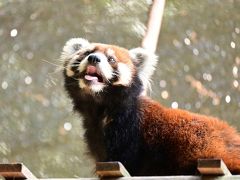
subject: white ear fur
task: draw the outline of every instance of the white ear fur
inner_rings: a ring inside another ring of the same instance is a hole
[[[69,40],[68,40],[63,48],[62,56],[67,57],[73,54],[82,48],[89,46],[90,42],[89,44],[88,40],[81,38],[73,38]]]
[[[145,96],[147,89],[151,90],[151,77],[153,74],[156,67],[157,61],[158,61],[157,56],[153,53],[145,49],[138,47],[140,48],[135,48],[130,50],[130,55],[133,62],[136,66],[138,71],[138,75],[143,84],[143,93]]]

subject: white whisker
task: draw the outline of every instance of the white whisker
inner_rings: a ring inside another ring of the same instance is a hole
[[[58,67],[63,67],[60,63],[59,65],[51,62],[44,59],[41,59],[41,61],[42,61],[55,66]]]

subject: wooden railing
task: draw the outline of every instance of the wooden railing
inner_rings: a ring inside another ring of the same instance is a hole
[[[61,180],[86,180],[109,179],[132,180],[138,180],[142,179],[151,180],[198,180],[202,179],[217,180],[224,180],[233,179],[240,180],[240,175],[232,175],[225,164],[221,159],[199,159],[197,168],[200,174],[199,176],[149,176],[145,177],[141,176],[137,177],[132,177],[125,168],[120,162],[100,162],[96,164],[96,173],[100,178],[71,178],[73,179],[67,178],[65,179],[61,178]],[[14,164],[0,164],[0,175],[3,179],[12,180],[25,180],[23,179],[30,180],[56,180],[59,178],[45,179],[40,179],[34,176],[28,168],[21,163],[16,163]]]

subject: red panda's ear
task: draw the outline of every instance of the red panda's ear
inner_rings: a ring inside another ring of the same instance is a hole
[[[137,69],[139,78],[140,78],[143,84],[144,90],[150,89],[151,91],[150,81],[151,83],[151,77],[154,72],[156,65],[158,60],[156,55],[153,53],[145,49],[141,48],[134,48],[134,49],[129,50],[130,56],[133,62]]]
[[[65,56],[69,56],[73,54],[79,50],[86,47],[90,45],[90,42],[89,44],[88,40],[81,38],[73,38],[71,39],[66,42],[64,48],[63,46],[63,50],[62,55]]]

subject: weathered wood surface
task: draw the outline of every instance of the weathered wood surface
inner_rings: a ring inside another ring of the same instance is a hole
[[[193,176],[165,176],[161,177],[157,176],[155,177],[127,177],[111,178],[102,178],[100,179],[113,180],[117,180],[115,179],[120,180],[146,180],[144,179],[149,180],[201,180],[201,177]],[[99,180],[99,178],[85,178],[69,179],[59,179],[55,178],[57,179],[38,179],[41,180]]]
[[[220,159],[199,159],[198,162],[198,166],[197,168],[199,172],[203,175],[213,175],[217,176],[226,175],[231,175],[231,173],[228,169],[224,162]]]
[[[121,163],[117,162],[103,162],[97,163],[97,172],[101,179],[105,179],[112,180],[116,179],[121,180],[159,180],[199,180],[203,179],[212,180],[240,180],[240,175],[236,175],[232,176],[223,161],[219,159],[200,159],[198,162],[198,169],[201,173],[201,176],[149,176],[131,177],[127,171]],[[35,180],[37,179],[23,164],[19,163],[15,164],[0,164],[0,176],[4,177],[8,180],[18,180],[22,179]],[[94,178],[51,178],[39,179],[40,180],[96,180],[100,179],[96,177]]]
[[[24,165],[20,163],[15,163],[17,164],[0,164],[0,176],[4,177],[5,178],[10,180],[11,179],[29,179],[33,180],[37,179],[30,171],[29,169],[24,166]]]
[[[119,162],[97,162],[96,165],[96,172],[99,177],[130,177],[130,175],[123,165]]]
[[[136,177],[132,177],[108,178],[103,178],[101,179],[112,180],[240,180],[240,175],[236,176],[217,176],[219,177],[211,176],[206,177],[196,176],[156,176],[152,177],[150,176],[144,177],[146,176]],[[49,179],[38,179],[41,180],[99,180],[99,178],[70,178],[62,179],[56,178],[53,178]]]

